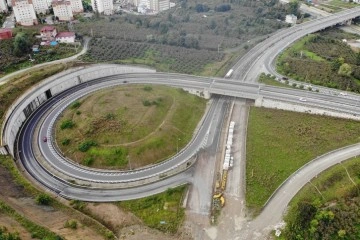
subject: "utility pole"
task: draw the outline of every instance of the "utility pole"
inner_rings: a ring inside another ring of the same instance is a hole
[[[177,154],[179,151],[178,146],[179,140],[182,140],[179,138],[177,138]]]
[[[131,164],[130,157],[128,154],[127,157],[129,165],[130,170],[132,170]]]

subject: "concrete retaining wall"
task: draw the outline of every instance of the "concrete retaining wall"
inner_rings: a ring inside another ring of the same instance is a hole
[[[38,84],[34,86],[16,100],[8,110],[5,116],[1,131],[1,145],[3,146],[7,145],[10,154],[14,157],[14,145],[17,134],[25,120],[30,116],[32,112],[38,108],[43,103],[52,96],[54,96],[63,91],[84,82],[99,78],[117,74],[132,73],[155,72],[156,70],[130,66],[107,64],[102,65],[93,65],[71,69],[65,71],[50,77]]]
[[[261,97],[259,97],[255,102],[255,106],[258,107],[262,107],[269,108],[278,109],[297,112],[301,112],[313,114],[322,115],[341,118],[348,119],[358,120],[359,122],[360,118],[359,115],[355,115],[348,113],[343,113],[330,110],[323,109],[319,109],[314,107],[309,107],[304,105],[291,103],[277,101],[269,99],[265,99]]]

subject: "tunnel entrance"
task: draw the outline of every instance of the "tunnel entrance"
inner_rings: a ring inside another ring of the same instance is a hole
[[[49,89],[45,92],[47,99],[50,99],[52,96],[51,90]]]

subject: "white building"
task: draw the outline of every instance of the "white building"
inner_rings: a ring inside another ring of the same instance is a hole
[[[83,7],[82,0],[69,0],[71,4],[71,8],[73,13],[79,13],[84,11]]]
[[[134,0],[133,3],[135,5],[138,7],[138,12],[145,13],[146,13],[146,10],[149,10],[153,12],[160,12],[166,10],[168,10],[170,7],[170,1],[168,0],[142,0],[138,1]],[[137,2],[138,4],[138,5],[136,4]]]
[[[40,13],[46,14],[46,13],[49,9],[49,5],[47,0],[32,0],[33,2],[33,6],[35,10],[35,12],[39,14]]]
[[[52,4],[55,18],[59,20],[60,21],[70,21],[73,19],[73,15],[70,1],[64,0],[55,0],[51,2],[53,3]]]
[[[286,15],[286,17],[285,22],[288,23],[292,24],[296,24],[297,20],[297,16],[296,16],[292,14],[290,15]]]
[[[97,12],[101,14],[108,15],[112,15],[114,11],[113,0],[91,0],[92,7],[94,12]]]
[[[5,0],[0,0],[0,12],[8,12],[8,8],[7,4]]]
[[[73,32],[59,32],[56,36],[56,41],[60,42],[61,43],[74,43],[75,41],[75,33]]]
[[[30,26],[38,23],[35,12],[32,2],[32,0],[12,0],[12,5],[16,21],[18,24],[26,26]]]
[[[170,8],[170,1],[168,0],[157,0],[158,4],[157,2],[157,9],[153,9],[158,12],[159,12],[167,10]]]

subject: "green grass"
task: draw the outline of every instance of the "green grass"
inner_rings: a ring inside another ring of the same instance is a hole
[[[316,157],[332,150],[360,141],[360,122],[353,121],[322,116],[260,108],[251,108],[250,112],[248,129],[247,144],[247,157],[246,178],[247,176],[246,199],[247,205],[257,213],[277,187],[289,176],[299,168]]]
[[[297,204],[301,201],[307,201],[309,202],[320,201],[321,204],[332,201],[341,199],[345,197],[348,192],[355,186],[348,176],[347,171],[351,178],[356,184],[360,184],[360,157],[357,158],[353,158],[340,164],[334,166],[330,168],[323,172],[315,178],[311,180],[311,184],[309,183],[302,188],[289,204],[290,209],[296,208]]]
[[[58,240],[63,239],[63,238],[59,236],[45,228],[37,224],[26,218],[17,212],[9,206],[4,202],[0,200],[0,213],[5,214],[13,218],[18,222],[30,233],[32,238],[44,239],[51,240]]]
[[[190,141],[194,130],[204,113],[206,104],[206,100],[179,89],[164,86],[138,85],[127,84],[126,86],[103,90],[79,100],[76,108],[70,106],[57,121],[56,139],[62,152],[75,161],[92,167],[117,169],[136,168],[162,161],[173,155]],[[72,128],[66,127],[70,121]],[[71,140],[62,145],[65,139]],[[76,114],[78,110],[82,114]],[[88,144],[93,142],[97,144]]]
[[[310,34],[300,39],[295,42],[289,47],[284,50],[278,57],[277,62],[281,62],[285,61],[285,59],[294,55],[295,54],[301,54],[301,50],[303,55],[303,56],[307,57],[315,61],[326,61],[322,57],[317,55],[317,54],[307,50],[306,48],[305,50],[305,44],[310,40],[316,36],[314,34]],[[278,64],[277,67],[280,67]]]
[[[169,189],[165,192],[152,196],[140,199],[128,201],[119,202],[118,205],[122,208],[132,212],[144,222],[148,227],[155,228],[161,231],[170,233],[175,234],[182,223],[185,215],[184,210],[181,205],[187,186],[182,186],[173,189]]]

